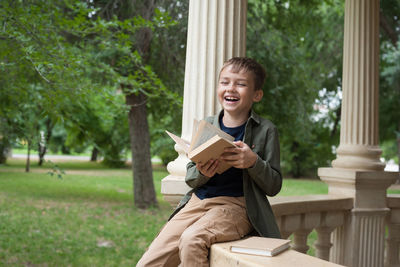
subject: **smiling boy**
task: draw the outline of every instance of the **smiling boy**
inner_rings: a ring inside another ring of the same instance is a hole
[[[234,137],[237,148],[227,148],[221,157],[197,164],[190,162],[187,166],[186,183],[193,188],[183,199],[167,223],[142,257],[137,266],[191,266],[209,266],[208,256],[209,248],[213,243],[237,240],[250,233],[262,236],[280,238],[280,233],[266,195],[274,196],[281,190],[282,178],[280,171],[280,155],[277,129],[271,122],[258,116],[252,109],[253,103],[259,102],[263,96],[262,88],[265,78],[265,70],[253,59],[241,57],[236,57],[226,61],[220,72],[217,95],[223,110],[217,115],[205,119]],[[216,173],[218,165],[221,161],[229,162],[233,167],[221,174]]]

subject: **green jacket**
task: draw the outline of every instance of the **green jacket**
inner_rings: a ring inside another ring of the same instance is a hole
[[[260,236],[280,238],[280,232],[270,205],[266,195],[270,196],[274,196],[281,190],[282,180],[280,169],[280,152],[278,134],[277,129],[273,123],[266,119],[262,118],[252,111],[250,116],[246,124],[245,133],[243,141],[257,153],[258,158],[254,166],[243,170],[243,187],[248,216],[255,230]],[[202,175],[197,169],[194,162],[190,162],[187,166],[187,173],[184,181],[193,189],[184,196],[171,218],[188,202],[194,190],[207,182],[208,178]],[[219,128],[218,116],[213,116],[205,119]]]

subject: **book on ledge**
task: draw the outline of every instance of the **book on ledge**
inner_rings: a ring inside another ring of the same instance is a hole
[[[205,163],[211,159],[217,159],[224,153],[224,149],[228,147],[237,147],[233,142],[235,138],[224,132],[220,129],[204,120],[199,121],[195,120],[193,127],[192,139],[190,142],[179,137],[167,131],[166,131],[169,136],[184,150],[187,155],[189,159],[196,163],[200,162]],[[217,173],[220,174],[230,168],[231,166],[227,163],[221,160],[217,169]]]
[[[246,254],[264,256],[274,256],[280,253],[289,248],[290,244],[290,240],[284,239],[271,238],[263,237],[253,236],[245,239],[239,240],[229,247],[232,252]]]

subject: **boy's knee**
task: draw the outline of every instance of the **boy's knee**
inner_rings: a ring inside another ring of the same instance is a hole
[[[208,230],[198,231],[194,230],[189,227],[189,228],[184,231],[181,236],[179,242],[179,249],[181,252],[185,251],[189,253],[191,253],[189,251],[207,250],[210,246],[210,238],[208,234],[203,232]]]
[[[179,241],[179,252],[180,260],[184,263],[184,266],[208,266],[208,252],[210,245],[210,241],[208,236],[202,232],[197,232],[193,231],[188,227],[187,231],[183,232]]]

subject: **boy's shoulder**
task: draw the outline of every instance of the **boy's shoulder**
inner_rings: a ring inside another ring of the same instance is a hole
[[[251,118],[258,124],[263,128],[274,129],[276,129],[276,127],[274,123],[268,119],[260,116],[253,111],[252,110],[250,117]]]
[[[209,116],[204,119],[206,121],[210,123],[213,123],[215,119],[218,115],[212,115],[214,116]]]

